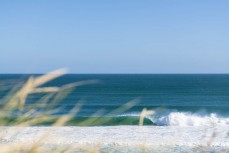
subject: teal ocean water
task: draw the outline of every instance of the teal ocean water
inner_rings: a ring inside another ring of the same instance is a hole
[[[74,82],[95,79],[100,80],[100,82],[95,84],[90,84],[78,87],[72,91],[69,95],[58,104],[61,109],[53,115],[62,115],[68,113],[78,102],[83,100],[83,106],[77,114],[74,122],[82,121],[88,117],[99,117],[108,121],[104,123],[100,121],[94,122],[94,125],[137,125],[139,121],[139,115],[143,108],[146,108],[155,112],[154,114],[146,117],[145,124],[149,125],[170,126],[174,125],[183,126],[181,125],[193,126],[213,124],[229,124],[229,75],[219,74],[69,74],[52,81],[44,86],[62,86],[62,85]],[[9,89],[9,87],[15,85],[29,77],[27,75],[0,75],[0,97],[4,97]],[[137,101],[131,109],[120,111],[113,111],[133,100]],[[37,102],[41,95],[32,95],[28,98],[27,105]]]

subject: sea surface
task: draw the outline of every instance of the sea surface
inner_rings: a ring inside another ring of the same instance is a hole
[[[63,86],[63,85],[75,82],[89,80],[98,80],[100,81],[92,84],[87,84],[77,87],[54,107],[53,115],[60,116],[68,113],[77,104],[82,103],[81,109],[76,113],[72,123],[76,123],[81,122],[90,117],[91,120],[90,125],[138,125],[140,113],[145,108],[154,112],[146,117],[143,124],[155,126],[191,126],[214,125],[229,125],[229,74],[69,74],[54,80],[44,85],[45,86]],[[0,99],[4,98],[9,93],[10,89],[27,80],[30,75],[14,74],[2,74],[0,77]],[[33,94],[28,97],[26,104],[28,106],[37,103],[40,98],[45,95],[37,94]],[[47,103],[50,103],[53,98]],[[55,110],[59,107],[58,111]]]

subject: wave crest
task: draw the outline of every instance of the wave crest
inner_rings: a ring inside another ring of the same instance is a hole
[[[228,125],[229,123],[229,118],[222,118],[217,115],[218,114],[212,113],[211,114],[202,116],[198,114],[195,114],[187,112],[172,112],[168,114],[168,115],[160,117],[155,121],[155,124],[161,126],[166,126],[164,125],[171,126],[204,126],[221,125]]]
[[[149,122],[147,121],[151,121],[152,125],[163,126],[205,126],[224,125],[229,125],[229,117],[226,116],[222,117],[216,113],[207,113],[205,110],[201,110],[195,113],[191,112],[181,112],[176,110],[172,110],[164,109],[166,110],[157,109],[154,111],[157,112],[153,115],[144,117],[147,118],[144,120],[148,123],[146,124],[149,125]],[[139,117],[140,115],[140,113],[130,113],[128,114],[124,114],[120,116],[131,117]]]

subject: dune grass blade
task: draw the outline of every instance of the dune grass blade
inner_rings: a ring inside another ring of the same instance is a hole
[[[140,116],[139,122],[139,126],[143,126],[144,122],[144,119],[146,116],[153,115],[155,112],[151,110],[146,110],[148,109],[144,108],[141,113]]]

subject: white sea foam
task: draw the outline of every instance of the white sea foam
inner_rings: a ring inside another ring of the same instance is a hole
[[[219,115],[216,113],[207,113],[207,112],[203,110],[199,110],[199,111],[195,113],[189,112],[179,112],[176,110],[171,110],[165,109],[167,110],[154,110],[155,112],[156,113],[150,116],[146,116],[146,118],[152,121],[152,123],[153,123],[159,126],[204,126],[225,125],[229,125],[229,117],[223,117]],[[133,113],[123,114],[119,116],[124,116],[129,117],[127,116],[134,117],[138,117],[140,116],[140,112],[135,112]]]
[[[202,116],[198,114],[186,112],[172,112],[168,114],[157,119],[155,122],[156,125],[160,125],[175,126],[204,126],[221,125],[229,125],[229,118],[221,117],[214,113],[212,113],[208,115],[204,115]]]
[[[49,127],[33,127],[21,128],[17,134],[10,131],[15,131],[15,128],[11,127],[6,127],[0,131],[6,133],[6,136],[0,140],[0,144],[10,144],[14,143],[18,144],[22,143],[29,146],[38,140],[49,130],[50,133],[43,143],[44,146],[48,146],[73,145],[78,146],[76,145],[96,146],[101,148],[103,152],[114,152],[111,150],[115,150],[119,152],[141,152],[141,148],[143,145],[147,152],[164,152],[157,150],[163,149],[167,152],[192,152],[192,149],[197,149],[201,150],[206,149],[210,152],[212,150],[219,153],[221,149],[229,149],[228,130],[229,126],[214,126],[208,127],[202,126],[196,127],[166,126],[146,126],[142,127],[134,126],[111,126],[107,127],[61,127],[57,128]]]

